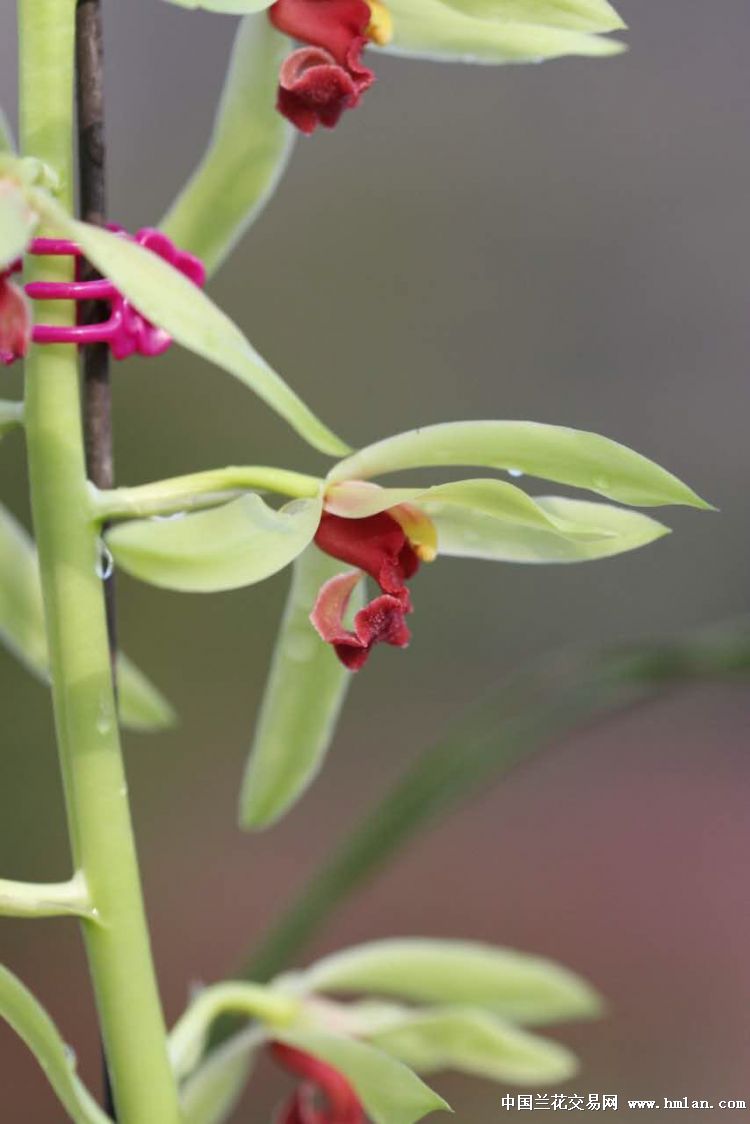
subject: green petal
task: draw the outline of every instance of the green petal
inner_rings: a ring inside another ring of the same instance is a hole
[[[393,18],[393,38],[387,47],[378,48],[388,53],[435,60],[494,64],[532,62],[564,56],[609,56],[622,53],[623,45],[610,39],[564,29],[518,23],[504,23],[489,19],[478,19],[437,0],[389,0],[388,6]]]
[[[354,1088],[368,1115],[375,1124],[414,1124],[432,1111],[450,1109],[445,1101],[426,1085],[406,1066],[382,1052],[362,1042],[313,1030],[285,1030],[278,1032],[274,1029],[274,1039],[306,1052],[328,1063],[344,1075]]]
[[[471,942],[414,938],[403,938],[372,942],[329,956],[298,975],[289,978],[292,987],[313,992],[362,992],[397,997],[418,1002],[469,1005],[487,1009],[514,1022],[536,1024],[599,1015],[601,1004],[593,989],[579,977],[551,961],[512,950]]]
[[[480,19],[559,28],[582,32],[604,33],[625,28],[625,23],[607,0],[442,0],[447,4],[468,16]]]
[[[294,500],[277,511],[270,507],[256,494],[243,496],[221,507],[200,513],[162,519],[138,520],[116,526],[107,533],[106,540],[118,565],[135,577],[160,587],[187,592],[213,592],[243,587],[264,580],[293,561],[311,541],[319,523],[322,504],[320,499]]]
[[[336,657],[331,647],[320,640],[310,623],[309,616],[322,583],[343,570],[343,566],[312,546],[295,560],[293,578],[259,717],[254,741],[243,783],[240,804],[240,823],[247,829],[263,828],[277,821],[303,793],[320,770],[334,734],[337,719],[352,676]],[[355,612],[364,602],[362,584],[352,594],[352,608]]]
[[[49,663],[41,587],[36,550],[25,528],[4,508],[0,505],[0,640],[26,667],[30,672],[45,682],[49,683]],[[162,729],[174,723],[174,712],[166,700],[123,653],[118,654],[119,703],[120,717],[123,725],[141,731]]]
[[[522,473],[589,490],[616,501],[632,505],[650,506],[681,504],[706,509],[710,506],[674,476],[643,456],[618,443],[599,435],[564,427],[524,421],[469,421],[432,425],[387,438],[356,453],[337,464],[328,476],[330,482],[370,477],[399,470],[436,466],[462,465],[501,469],[517,474]]]
[[[9,265],[23,254],[32,236],[38,218],[30,208],[23,193],[12,179],[3,179],[0,170],[0,269]]]
[[[375,1045],[394,1056],[419,1073],[427,1074],[443,1070],[453,1070],[496,1081],[515,1085],[546,1084],[568,1080],[578,1069],[576,1057],[562,1045],[520,1029],[484,1010],[471,1008],[442,1007],[423,1010],[403,1009],[386,1020],[381,1019],[381,1028],[366,1037]]]
[[[175,243],[199,256],[211,273],[218,267],[262,209],[279,181],[290,155],[296,132],[276,109],[276,91],[279,67],[285,54],[289,52],[289,39],[275,30],[265,15],[246,17],[239,25],[221,102],[208,149],[202,161],[160,226]]]
[[[668,527],[641,513],[595,502],[574,500],[561,497],[539,497],[536,505],[556,522],[556,530],[516,525],[468,509],[441,503],[425,503],[423,508],[436,525],[439,555],[521,563],[558,563],[594,560],[620,554],[646,545],[669,533]]]
[[[236,325],[190,280],[157,255],[135,243],[107,231],[72,219],[48,197],[37,192],[35,196],[45,217],[54,228],[80,244],[86,256],[103,275],[107,276],[144,316],[170,334],[178,343],[234,375],[288,422],[292,428],[312,446],[329,455],[340,455],[349,451],[346,445],[321,423],[302,401],[255,351]]]
[[[76,1074],[74,1055],[67,1047],[50,1017],[35,997],[9,970],[0,965],[0,1014],[23,1040],[38,1060],[58,1098],[75,1124],[111,1124],[109,1119],[98,1106]]]

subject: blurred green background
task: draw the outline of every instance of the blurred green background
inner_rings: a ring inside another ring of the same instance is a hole
[[[675,535],[638,554],[578,568],[502,568],[448,560],[425,570],[415,587],[414,641],[408,654],[380,650],[354,686],[333,754],[319,783],[282,826],[254,839],[235,829],[236,793],[288,577],[213,599],[169,594],[119,580],[122,642],[177,704],[181,727],[164,737],[128,737],[127,756],[155,947],[169,1018],[176,1017],[192,985],[226,973],[351,824],[458,711],[528,658],[574,640],[637,639],[730,616],[748,608],[748,330],[750,153],[747,69],[748,0],[708,4],[622,0],[631,51],[621,59],[486,70],[376,58],[378,85],[336,131],[302,140],[274,201],[210,290],[260,349],[333,427],[357,444],[421,423],[471,417],[529,418],[601,431],[659,460],[723,509],[721,515],[668,511]],[[583,1071],[567,1090],[641,1097],[750,1097],[746,1058],[750,923],[747,886],[750,695],[742,684],[696,688],[565,741],[426,835],[330,922],[311,953],[381,935],[426,934],[479,938],[553,956],[586,974],[609,997],[609,1018],[562,1034],[582,1053]],[[111,216],[130,228],[156,222],[203,149],[225,66],[235,20],[183,12],[155,0],[106,3]],[[116,449],[119,480],[129,483],[224,463],[276,463],[315,471],[323,464],[233,380],[176,349],[160,362],[136,361],[116,368]],[[7,655],[0,654],[3,744],[0,762],[0,870],[4,876],[52,879],[68,874],[68,856],[48,697]],[[73,922],[2,922],[0,954],[42,997],[75,1045],[86,1077],[98,1081],[98,1047],[80,941]],[[0,1026],[3,1120],[46,1124],[62,1114],[25,1050]],[[498,1088],[450,1079],[441,1085],[463,1120],[484,1124],[505,1117]],[[3,499],[26,515],[23,449],[15,437],[0,448]],[[15,49],[12,4],[0,10],[0,105],[14,113]],[[266,1122],[282,1084],[266,1071],[235,1120]]]

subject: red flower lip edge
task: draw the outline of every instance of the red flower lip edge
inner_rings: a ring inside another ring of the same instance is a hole
[[[277,0],[268,10],[272,24],[279,30],[304,44],[288,56],[281,66],[277,99],[277,109],[303,133],[312,134],[319,124],[330,129],[336,125],[344,110],[356,107],[364,92],[375,82],[375,75],[361,62],[361,54],[368,42],[378,36],[378,32],[371,30],[372,10],[365,0]]]
[[[347,518],[324,512],[315,539],[316,545],[332,557],[355,566],[356,570],[334,576],[321,587],[310,617],[312,623],[323,640],[332,645],[339,659],[350,670],[355,671],[364,666],[373,647],[382,642],[400,648],[407,647],[412,636],[404,618],[412,609],[411,598],[406,583],[419,569],[421,559],[397,518],[385,511],[374,515],[361,518]],[[378,583],[382,593],[356,614],[351,630],[344,625],[344,618],[352,592],[365,573]]]
[[[275,1124],[367,1124],[364,1111],[354,1089],[342,1074],[325,1062],[293,1047],[277,1042],[271,1042],[270,1051],[275,1060],[286,1070],[296,1076],[302,1078],[303,1082],[277,1116]]]

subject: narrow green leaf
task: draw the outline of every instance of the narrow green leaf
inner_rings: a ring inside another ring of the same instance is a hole
[[[310,623],[309,616],[321,584],[342,570],[342,565],[311,546],[295,560],[293,578],[259,717],[254,741],[243,783],[240,801],[240,823],[247,829],[263,828],[277,821],[307,789],[321,767],[334,733],[337,718],[352,677],[336,657],[330,646],[321,642]],[[365,602],[361,585],[351,595],[355,612]]]
[[[439,0],[389,0],[388,6],[393,18],[393,39],[388,45],[379,49],[392,54],[443,61],[495,64],[533,62],[565,56],[581,56],[604,57],[621,53],[624,49],[622,44],[607,38],[559,28],[497,21],[491,18],[479,19]]]
[[[180,1093],[184,1124],[223,1124],[230,1117],[240,1098],[249,1078],[257,1040],[249,1040],[247,1033],[242,1033],[234,1037],[212,1052],[185,1082]]]
[[[239,15],[260,12],[268,8],[275,0],[167,0],[172,4],[190,10],[203,10],[218,13]]]
[[[631,505],[652,506],[680,504],[706,509],[710,506],[674,476],[645,457],[618,443],[599,435],[564,427],[524,421],[470,421],[437,424],[387,438],[356,453],[337,464],[328,476],[331,482],[367,478],[404,469],[454,465],[477,466],[505,470],[515,474],[525,474],[592,491],[613,500]]]
[[[322,499],[295,500],[276,510],[268,506],[258,495],[248,494],[213,510],[169,518],[131,521],[112,528],[106,535],[106,541],[118,565],[135,577],[161,587],[187,592],[213,592],[243,587],[264,580],[293,561],[311,541],[319,524]]]
[[[314,1030],[285,1030],[273,1032],[275,1039],[308,1053],[330,1064],[345,1076],[355,1089],[369,1117],[376,1124],[413,1124],[435,1110],[449,1110],[449,1106],[405,1065],[363,1042]]]
[[[536,500],[538,508],[550,515],[551,526],[547,528],[518,525],[466,508],[440,502],[425,502],[424,509],[435,524],[440,555],[520,563],[567,563],[594,560],[617,555],[646,545],[669,533],[669,528],[640,512],[589,501],[574,500],[561,497],[541,497]]]
[[[289,40],[274,29],[266,14],[244,18],[238,28],[226,81],[208,149],[203,159],[162,222],[161,227],[175,243],[199,256],[211,273],[218,268],[263,208],[275,189],[290,156],[296,132],[276,108],[276,91],[279,67],[285,54],[289,52]]]
[[[181,345],[234,375],[288,422],[295,431],[312,446],[327,454],[339,456],[349,452],[348,447],[326,427],[254,349],[236,325],[191,281],[156,254],[134,242],[106,230],[73,220],[46,195],[38,192],[33,195],[50,226],[80,244],[86,256],[103,275],[107,276],[144,316],[167,332]]]
[[[443,0],[450,6],[474,18],[522,24],[540,25],[584,32],[602,33],[625,28],[625,23],[607,0]]]
[[[24,528],[6,508],[0,506],[0,640],[26,667],[29,671],[45,683],[49,683],[49,665],[42,595],[37,556],[32,540]],[[168,702],[124,654],[119,654],[118,662],[120,716],[124,726],[142,731],[163,729],[174,722],[174,713]]]
[[[163,695],[131,661],[125,654],[119,652],[117,668],[119,713],[122,724],[133,731],[152,732],[170,728],[176,724],[177,716],[172,706]]]
[[[467,1007],[440,1007],[417,1010],[407,1008],[395,1009],[390,1017],[381,1016],[374,1032],[367,1035],[368,1040],[385,1052],[394,1056],[419,1073],[428,1074],[443,1070],[456,1070],[475,1076],[515,1085],[552,1083],[568,1080],[577,1071],[577,1061],[573,1053],[560,1044],[520,1029],[485,1010]]]
[[[601,1007],[597,995],[587,983],[571,972],[548,960],[512,950],[471,942],[414,938],[377,941],[332,954],[293,978],[296,987],[315,992],[342,992],[359,991],[430,1003],[470,1005],[490,1010],[514,1022],[536,1024],[599,1015]]]
[[[23,254],[36,226],[37,218],[27,202],[24,194],[16,182],[11,179],[3,179],[0,170],[0,268],[6,267]]]
[[[74,1124],[111,1124],[75,1073],[75,1058],[64,1042],[50,1017],[35,997],[8,969],[0,965],[0,1014],[23,1040],[38,1060],[58,1098]]]
[[[15,143],[11,127],[6,115],[0,107],[0,154],[11,154],[15,152]]]

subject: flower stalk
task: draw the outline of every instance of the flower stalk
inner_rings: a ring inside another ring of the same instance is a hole
[[[32,507],[46,614],[56,727],[74,864],[86,880],[97,921],[83,920],[83,928],[120,1124],[177,1124],[181,1119],[176,1086],[168,1061],[164,1022],[152,963],[130,815],[111,672],[105,607],[97,567],[99,548],[98,533],[89,516],[89,497],[79,396],[77,351],[67,344],[31,347],[26,366],[26,428]],[[21,138],[24,152],[48,163],[60,177],[60,200],[70,208],[73,194],[73,155],[74,0],[19,0]],[[71,281],[73,268],[68,260],[40,260],[28,260],[29,280]],[[43,305],[45,318],[50,324],[71,325],[74,307],[66,301]]]

